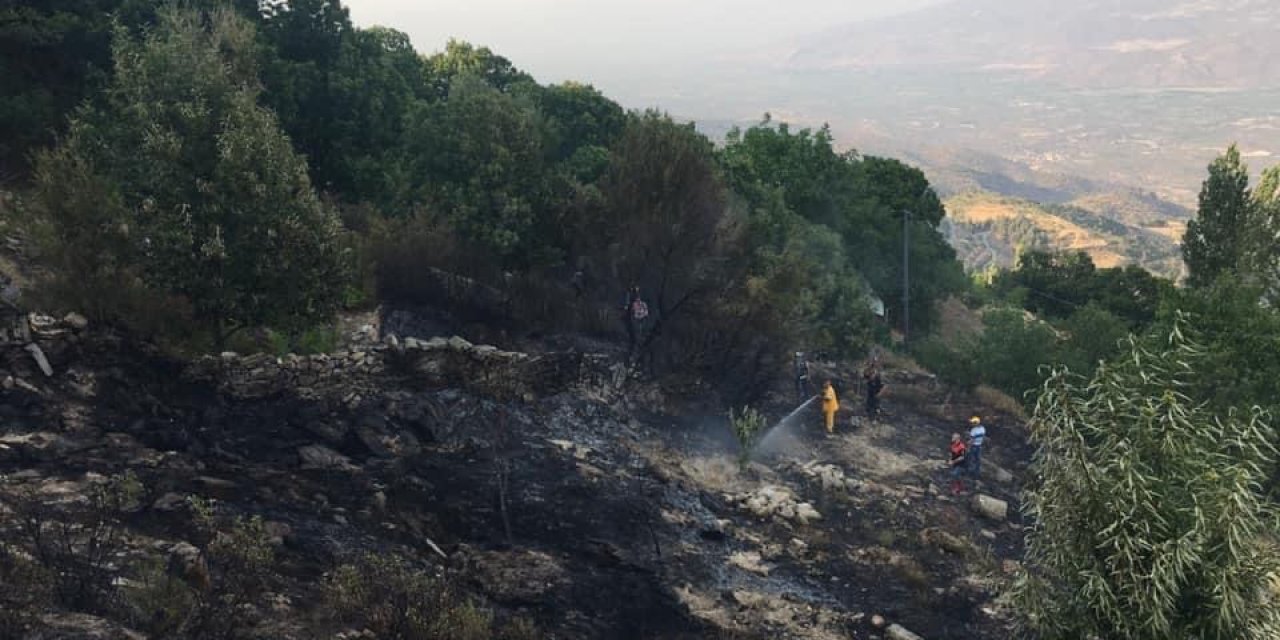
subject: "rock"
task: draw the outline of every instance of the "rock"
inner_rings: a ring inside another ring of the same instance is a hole
[[[18,453],[21,458],[43,462],[47,462],[64,459],[71,454],[88,446],[79,445],[57,434],[44,432],[35,432],[24,434],[8,434],[0,437],[0,445],[5,445]]]
[[[934,528],[930,528],[921,532],[921,539],[924,543],[933,545],[955,554],[962,556],[967,556],[974,550],[972,545],[968,541],[940,529]]]
[[[997,522],[1002,522],[1007,518],[1008,510],[1008,506],[1007,502],[982,494],[975,494],[972,504],[973,508],[976,512],[984,517]]]
[[[2,385],[4,390],[11,390],[17,385],[13,376],[5,376],[3,380]]]
[[[292,527],[286,523],[277,521],[267,521],[263,523],[264,530],[268,537],[270,544],[276,547],[280,547],[293,533]]]
[[[458,336],[454,336],[448,339],[447,343],[450,349],[461,352],[465,351],[469,351],[473,349],[472,343]]]
[[[387,499],[386,494],[382,491],[376,491],[373,496],[373,503],[379,512],[385,511],[387,506]]]
[[[26,346],[26,350],[30,353],[37,364],[46,377],[51,377],[53,374],[53,370],[42,349],[37,345],[33,343]]]
[[[50,613],[40,617],[40,628],[23,637],[28,640],[146,640],[147,636],[100,617],[77,613]]]
[[[40,333],[48,333],[53,331],[58,323],[56,319],[47,315],[36,313],[30,313],[28,316],[28,325],[33,332]]]
[[[376,456],[382,458],[393,458],[418,455],[422,448],[416,436],[406,431],[392,432],[388,429],[385,422],[379,419],[369,419],[356,430],[357,438]]]
[[[206,493],[220,499],[229,499],[234,497],[240,486],[236,483],[229,480],[208,476],[200,476],[195,479],[195,483]]]
[[[152,508],[157,511],[166,512],[174,512],[183,509],[187,503],[186,497],[177,493],[170,492],[163,495],[153,503]]]
[[[351,463],[347,457],[322,445],[308,445],[298,448],[298,454],[302,462],[302,469],[313,469],[343,471],[358,471],[359,467]]]
[[[883,628],[886,623],[886,621],[880,614],[876,614],[871,617],[870,622],[872,626],[878,629]]]
[[[748,551],[746,552],[737,552],[731,555],[728,559],[729,564],[749,572],[764,576],[768,576],[772,569],[771,566],[764,564],[761,554],[754,551]]]
[[[808,524],[813,521],[820,520],[822,516],[811,504],[806,502],[796,505],[795,518],[803,524]]]
[[[180,578],[198,591],[207,590],[211,584],[209,570],[199,549],[187,542],[179,542],[170,547],[169,568],[169,573]]]
[[[886,637],[890,640],[923,640],[922,637],[908,630],[897,624],[893,624],[888,627],[886,631]]]
[[[994,472],[996,481],[1003,484],[1009,484],[1014,481],[1014,477],[1012,473],[1002,468],[997,468]]]
[[[75,312],[70,312],[62,319],[62,323],[78,331],[82,331],[88,327],[89,321],[85,316]]]

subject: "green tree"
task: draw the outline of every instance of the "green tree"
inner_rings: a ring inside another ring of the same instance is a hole
[[[615,148],[601,188],[607,205],[594,230],[596,263],[606,266],[606,273],[616,274],[616,281],[641,284],[655,318],[650,340],[658,338],[685,308],[720,290],[725,285],[717,279],[714,267],[728,237],[727,194],[718,172],[712,144],[690,124],[678,124],[665,114],[651,111],[633,117]]]
[[[463,75],[452,80],[447,100],[435,103],[419,102],[410,113],[404,150],[411,177],[421,186],[420,198],[445,214],[464,237],[512,266],[526,263],[543,249],[532,231],[540,211],[544,186],[545,150],[539,112],[527,102],[490,86],[479,76]]]
[[[1254,201],[1250,193],[1248,167],[1242,162],[1237,146],[1233,145],[1209,165],[1209,175],[1202,186],[1196,218],[1189,223],[1183,238],[1182,249],[1188,272],[1188,284],[1194,287],[1207,286],[1223,274],[1236,271],[1245,257],[1251,223],[1255,221]]]
[[[406,118],[424,90],[421,79],[423,66],[407,35],[390,29],[376,27],[347,32],[343,38],[339,55],[326,79],[326,105],[312,104],[328,115],[323,127],[324,156],[313,161],[314,173],[325,187],[332,189],[348,201],[375,203],[388,209],[401,205],[409,189],[407,173],[399,157],[399,150],[404,138]]]
[[[910,211],[911,299],[912,325],[925,330],[933,321],[935,301],[966,286],[966,278],[953,250],[937,228],[946,213],[921,172],[896,160],[860,156],[855,152],[837,153],[829,129],[791,131],[785,123],[773,124],[767,115],[763,123],[745,130],[730,130],[721,158],[733,189],[744,197],[750,210],[758,211],[778,189],[788,209],[810,223],[822,225],[840,235],[849,264],[886,303],[891,316],[902,318],[903,216]],[[776,239],[780,226],[769,231]]]
[[[976,361],[981,380],[1017,398],[1024,398],[1027,393],[1038,387],[1042,379],[1040,368],[1051,363],[1055,355],[1058,338],[1051,326],[1041,321],[1028,317],[1021,309],[998,308],[988,310],[983,317],[984,330],[976,345],[973,357]]]
[[[1280,567],[1273,537],[1276,512],[1259,490],[1275,457],[1266,413],[1214,413],[1184,394],[1206,350],[1188,337],[1180,323],[1153,349],[1132,340],[1125,354],[1087,380],[1059,367],[1045,384],[1031,423],[1031,442],[1037,447],[1032,476],[1038,479],[1026,494],[1025,509],[1032,525],[1027,544],[1028,574],[1017,583],[1012,596],[1026,629],[1046,640],[1089,638],[1128,640],[1207,639],[1265,639],[1280,637],[1280,613],[1270,584]]]
[[[1129,328],[1124,320],[1112,313],[1097,303],[1091,302],[1070,315],[1061,325],[1067,336],[1062,344],[1058,362],[1084,375],[1091,374],[1100,363],[1111,358],[1120,351],[1120,343],[1129,333]]]
[[[152,24],[158,0],[11,0],[0,5],[0,179],[28,172],[29,155],[36,149],[50,143],[66,128],[67,118],[74,108],[105,85],[111,70],[111,41],[113,19],[127,28],[133,29]]]
[[[496,54],[487,47],[479,47],[463,41],[449,40],[444,51],[425,58],[425,79],[430,88],[431,96],[437,99],[444,99],[451,95],[453,81],[462,76],[477,78],[490,87],[502,93],[511,93],[537,85],[531,76],[515,67],[509,59]]]
[[[205,14],[166,8],[156,28],[138,40],[119,30],[114,47],[115,74],[100,107],[79,112],[63,145],[40,158],[36,207],[47,250],[61,279],[102,278],[109,286],[98,295],[112,296],[110,284],[140,279],[146,289],[187,301],[197,322],[221,343],[237,329],[263,325],[291,328],[319,320],[334,310],[346,281],[338,244],[339,222],[312,190],[302,158],[296,155],[270,111],[258,105],[253,26],[224,8]],[[75,190],[65,186],[71,176]]]
[[[1194,399],[1211,404],[1216,411],[1223,412],[1231,407],[1260,406],[1270,409],[1280,409],[1280,317],[1274,308],[1260,303],[1266,291],[1260,284],[1244,282],[1227,274],[1211,285],[1197,290],[1180,289],[1170,292],[1161,309],[1154,332],[1168,334],[1184,315],[1196,330],[1205,352],[1197,362],[1195,381],[1185,392]]]

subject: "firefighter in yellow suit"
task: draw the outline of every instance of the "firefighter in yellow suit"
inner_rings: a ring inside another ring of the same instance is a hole
[[[828,434],[834,433],[835,416],[839,408],[839,404],[836,393],[830,380],[824,383],[822,394],[822,408],[825,419],[825,426]]]

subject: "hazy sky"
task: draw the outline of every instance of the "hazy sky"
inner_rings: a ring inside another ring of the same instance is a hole
[[[666,91],[679,92],[682,83],[698,77],[693,68],[711,58],[735,57],[759,47],[783,42],[793,36],[817,31],[859,19],[899,12],[940,1],[936,0],[666,0],[346,0],[353,19],[358,26],[383,25],[408,33],[420,52],[438,51],[451,36],[486,46],[507,57],[545,83],[572,79],[590,83],[631,107],[647,106]]]

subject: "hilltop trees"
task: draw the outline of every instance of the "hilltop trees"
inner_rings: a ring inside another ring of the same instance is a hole
[[[1280,567],[1270,534],[1277,513],[1260,492],[1276,456],[1267,415],[1257,411],[1216,413],[1186,396],[1206,351],[1186,334],[1186,326],[1178,321],[1167,336],[1148,345],[1132,340],[1126,353],[1085,380],[1060,367],[1045,384],[1031,424],[1036,453],[1032,475],[1039,479],[1027,496],[1027,509],[1033,523],[1028,542],[1028,573],[1012,593],[1025,627],[1046,640],[1094,637],[1129,640],[1273,638],[1280,634],[1280,613],[1269,584]]]
[[[736,191],[744,196],[752,212],[773,210],[774,214],[758,223],[766,241],[792,237],[796,228],[815,224],[838,235],[842,257],[822,264],[830,270],[848,269],[885,301],[891,316],[902,318],[902,278],[903,216],[910,212],[910,249],[912,274],[910,295],[912,324],[922,330],[932,324],[934,303],[964,286],[965,279],[954,252],[937,228],[946,213],[921,171],[894,160],[835,152],[829,129],[792,131],[786,124],[774,124],[767,117],[759,126],[729,132],[722,160]],[[781,207],[789,213],[775,215]],[[840,294],[849,303],[852,297]]]
[[[334,310],[345,283],[337,219],[311,189],[304,160],[294,152],[270,111],[258,105],[252,26],[226,9],[203,14],[166,8],[154,30],[139,39],[118,31],[114,47],[115,73],[99,107],[86,107],[75,116],[65,143],[41,157],[36,182],[36,204],[44,251],[57,268],[69,302],[111,318],[138,311],[119,307],[126,291],[147,292],[187,304],[194,320],[220,343],[240,328],[264,325],[293,328],[325,317]]]
[[[1255,222],[1255,205],[1250,193],[1248,168],[1242,161],[1237,147],[1233,144],[1225,153],[1210,164],[1208,177],[1201,188],[1197,217],[1189,223],[1183,239],[1183,255],[1188,268],[1188,284],[1194,287],[1204,287],[1212,283],[1222,274],[1235,271],[1245,257],[1251,222]]]

